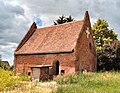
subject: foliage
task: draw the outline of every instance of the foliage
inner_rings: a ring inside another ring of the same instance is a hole
[[[119,66],[120,66],[119,60],[120,58],[116,55],[118,55],[117,51],[118,52],[120,53],[117,49],[119,47],[115,46],[111,47],[111,43],[113,42],[117,42],[118,41],[117,36],[117,35],[114,31],[113,29],[109,29],[109,25],[108,24],[105,20],[101,19],[98,19],[94,24],[92,28],[93,32],[93,37],[95,41],[97,53],[97,69],[98,71],[102,70],[103,71],[107,70],[108,71],[113,70],[117,71],[115,70],[120,70]]]
[[[11,65],[9,69],[10,69],[12,72],[14,68],[13,64],[12,67]]]
[[[105,20],[101,19],[99,19],[95,22],[97,23],[94,23],[92,28],[93,32],[93,37],[95,41],[97,50],[99,51],[100,50],[107,44],[108,44],[112,41],[117,41],[118,39],[117,40],[117,35],[114,31],[113,29],[109,29],[109,25],[108,24]]]
[[[103,49],[97,52],[97,63],[98,61],[97,66],[97,70],[99,71],[103,70],[101,71],[111,71],[109,70],[119,71],[120,69],[120,45],[119,44],[114,42],[116,44],[107,45],[103,47]]]
[[[4,68],[4,63],[3,65],[2,61],[0,61],[0,68]]]
[[[0,68],[4,69],[5,70],[12,70],[11,67],[4,65],[4,63],[0,61]]]
[[[40,85],[36,85],[36,82],[24,81],[24,80],[28,79],[28,76],[25,77],[23,74],[17,75],[15,76],[12,71],[1,69],[0,70],[0,93],[50,93],[51,92],[53,88],[49,87],[51,88],[45,88],[47,87],[43,88],[45,87],[40,87]],[[30,78],[29,79],[30,81]]]
[[[65,23],[70,22],[75,20],[71,17],[73,16],[66,17],[63,15],[61,16],[55,21],[54,20],[54,25],[62,24]]]
[[[60,84],[57,89],[58,90],[54,90],[53,93],[119,93],[120,91],[120,73],[114,72],[106,72],[102,73],[98,72],[100,73],[83,73],[72,75],[73,78],[70,77],[72,76],[67,76],[59,77],[55,80]],[[68,82],[71,81],[72,78],[72,81],[76,81],[74,82]],[[62,83],[59,82],[62,81]]]
[[[18,75],[20,77],[21,81],[30,81],[30,76],[26,74],[22,73]]]
[[[21,82],[24,80],[28,80],[28,77],[29,79],[30,81],[30,78],[28,76],[24,76],[23,78],[23,75],[15,76],[13,72],[9,70],[5,70],[1,68],[0,69],[0,91],[5,90],[9,88],[14,88],[20,86]]]
[[[17,86],[16,85],[18,82],[17,78],[14,78],[14,76],[13,72],[6,70],[0,68],[0,91],[7,87],[13,86]]]
[[[0,53],[0,61],[2,61],[2,55]]]

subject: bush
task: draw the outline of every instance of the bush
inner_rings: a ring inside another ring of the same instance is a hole
[[[0,68],[0,91],[8,87],[16,87],[20,82],[20,78],[16,76],[14,76],[14,73],[12,71],[6,70]]]
[[[97,71],[111,71],[111,70],[115,71],[119,71],[120,69],[120,45],[118,43],[114,43],[114,44],[104,46],[102,50],[98,51],[97,52]]]
[[[26,74],[22,73],[18,75],[19,79],[22,81],[30,81],[30,76]]]

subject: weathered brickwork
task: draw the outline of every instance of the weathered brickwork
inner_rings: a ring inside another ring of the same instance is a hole
[[[60,69],[63,70],[61,69],[65,70],[65,73],[70,73],[75,72],[75,57],[74,53],[69,53],[71,54],[52,54],[38,55],[21,55],[15,56],[15,60],[13,61],[17,62],[15,64],[15,69],[16,73],[22,73],[25,69],[25,72],[31,72],[30,66],[31,68],[31,66],[40,65],[50,65],[52,66],[54,61],[59,61]]]
[[[53,67],[51,71],[48,73],[55,75],[62,74],[60,73],[68,74],[83,71],[95,71],[96,69],[96,54],[94,41],[92,35],[91,26],[89,17],[88,12],[86,12],[84,20],[80,21],[72,22],[66,24],[62,24],[62,25],[38,29],[36,27],[34,23],[31,29],[33,30],[33,27],[35,27],[36,31],[32,31],[30,30],[29,29],[28,38],[26,33],[25,38],[21,41],[25,41],[23,42],[21,42],[15,52],[14,63],[15,61],[15,73],[21,73],[25,72],[26,73],[31,72],[31,68],[32,66],[41,65],[49,65]],[[31,31],[32,33],[32,34],[30,33]],[[52,52],[55,51],[54,53]],[[58,30],[58,34],[57,32]],[[37,36],[37,40],[36,38]],[[48,48],[48,52],[47,50]]]
[[[78,43],[77,42],[78,46],[76,48],[76,57],[77,61],[75,62],[77,62],[76,67],[76,71],[80,71],[84,70],[91,71],[95,71],[96,67],[96,61],[95,57],[96,59],[96,54],[94,52],[94,45],[91,39],[89,38],[87,38],[86,32],[84,32],[80,39]]]
[[[75,50],[76,57],[77,61],[76,59],[76,65],[75,63],[76,67],[76,72],[79,71],[95,71],[96,69],[97,62],[96,61],[96,53],[94,41],[92,35],[91,25],[89,19],[90,21],[89,16],[86,16],[84,20],[85,22],[84,21],[84,26],[83,26],[81,36],[78,38],[77,43]]]

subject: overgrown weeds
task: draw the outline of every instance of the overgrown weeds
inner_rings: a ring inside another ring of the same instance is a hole
[[[13,72],[8,70],[0,69],[0,93],[44,93],[42,92],[46,93],[50,93],[52,90],[52,88],[50,87],[41,87],[41,85],[39,85],[43,82],[39,83],[41,82],[30,82],[30,76],[29,76],[22,74],[18,74],[20,75],[15,76]]]
[[[102,73],[98,72],[100,73],[82,73],[71,75],[58,77],[54,80],[60,84],[57,89],[58,90],[52,91],[55,93],[120,93],[120,73],[116,72],[106,72]]]
[[[13,72],[14,71],[6,70],[0,68],[0,91],[8,89],[10,87],[12,89],[21,85],[21,81],[23,81],[25,77],[26,80],[28,80],[28,77],[26,76],[24,77],[23,75],[15,76]]]

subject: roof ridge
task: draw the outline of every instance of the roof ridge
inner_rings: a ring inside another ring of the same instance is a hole
[[[68,24],[72,24],[78,22],[84,22],[84,18],[83,20],[79,20],[75,21],[77,20],[69,22],[61,24],[55,25],[42,26],[39,28],[37,28],[38,30],[41,29],[54,27],[63,26]]]

